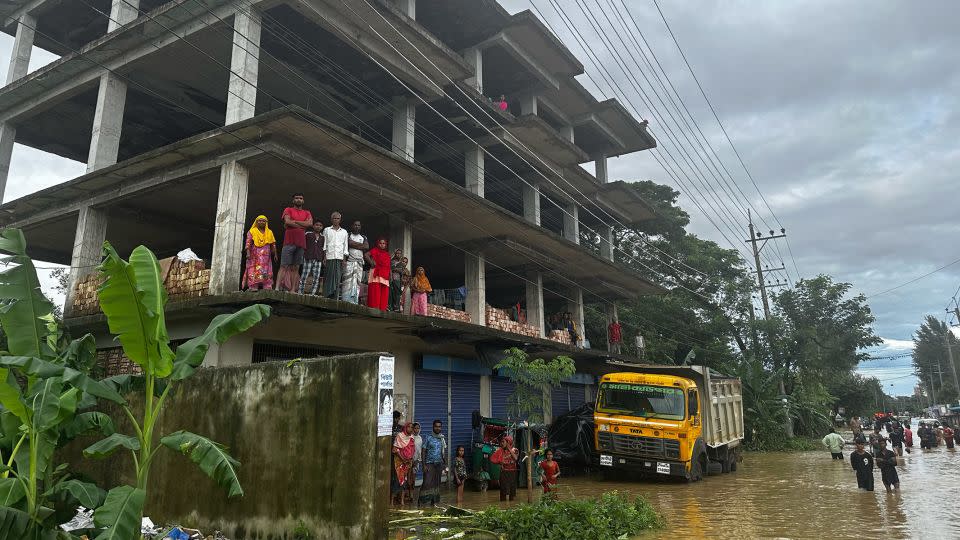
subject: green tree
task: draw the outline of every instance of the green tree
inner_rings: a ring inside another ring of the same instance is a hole
[[[515,383],[515,388],[508,401],[508,411],[514,418],[525,418],[532,423],[543,423],[545,415],[544,406],[544,394],[547,389],[559,386],[562,380],[573,375],[576,370],[574,362],[570,357],[559,356],[547,361],[541,358],[531,359],[526,352],[518,348],[509,348],[503,360],[496,364],[495,369],[499,370]]]
[[[960,359],[960,340],[950,331],[946,323],[928,314],[921,326],[915,333],[913,338],[914,346],[912,361],[915,373],[920,380],[920,384],[929,401],[934,397],[930,395],[931,387],[938,403],[957,402],[958,395],[952,380],[953,374],[947,349],[947,339],[949,339],[955,362]],[[954,366],[960,373],[960,361]]]

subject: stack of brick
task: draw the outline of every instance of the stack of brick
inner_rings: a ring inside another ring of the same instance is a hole
[[[554,330],[549,334],[548,339],[567,345],[572,345],[571,338],[569,332],[562,330]]]
[[[472,322],[469,314],[463,311],[458,310],[439,305],[431,304],[427,304],[427,314],[428,316],[468,323]]]
[[[101,274],[95,272],[88,275],[77,283],[73,302],[74,314],[78,316],[94,314],[99,311],[98,290],[103,281]]]
[[[108,377],[127,374],[138,375],[142,374],[142,368],[124,355],[122,347],[115,347],[117,348],[104,349],[97,351],[97,368],[102,371],[103,377]]]
[[[541,337],[538,329],[532,326],[513,321],[509,311],[486,305],[486,316],[487,326],[494,329],[521,335],[533,338],[537,338]]]
[[[210,278],[210,269],[205,269],[203,261],[193,261],[182,264],[175,257],[168,267],[164,269],[165,264],[161,264],[161,269],[166,272],[164,284],[168,294],[168,301],[181,301],[206,295],[208,293]],[[100,273],[92,273],[80,281],[77,285],[74,300],[74,314],[78,316],[94,314],[99,312],[98,290],[104,279]]]

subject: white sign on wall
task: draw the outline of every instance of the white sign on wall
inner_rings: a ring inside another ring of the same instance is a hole
[[[390,356],[380,356],[379,361],[378,388],[377,415],[378,419],[377,432],[377,436],[392,436],[394,401],[394,357]]]

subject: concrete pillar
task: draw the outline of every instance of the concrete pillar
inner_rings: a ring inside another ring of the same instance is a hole
[[[471,322],[486,327],[485,273],[485,256],[482,254],[474,254],[469,252],[465,254],[465,285],[467,289],[466,308],[466,312],[471,316]]]
[[[139,17],[139,6],[140,0],[112,0],[110,19],[108,23],[108,33],[113,31],[134,20]]]
[[[112,72],[106,72],[100,78],[97,103],[95,112],[87,163],[87,172],[91,172],[117,163],[127,91],[127,85],[122,79]]]
[[[527,274],[525,285],[525,294],[527,318],[527,323],[532,326],[538,329],[538,332],[541,337],[545,336],[545,316],[543,292],[543,280],[541,272],[534,271]]]
[[[492,396],[491,375],[480,375],[480,412],[483,417],[492,417]]]
[[[415,116],[416,106],[414,102],[403,97],[398,97],[393,98],[392,150],[408,161],[413,162],[415,149]]]
[[[612,302],[607,305],[606,310],[606,321],[608,326],[614,322],[618,322],[618,311],[616,302]],[[607,348],[608,352],[612,352],[613,348],[611,343],[609,340],[609,331],[607,331]]]
[[[479,93],[483,94],[483,50],[476,47],[472,47],[465,50],[463,54],[466,61],[473,69],[473,75],[465,80],[466,82],[475,88]]]
[[[595,159],[595,175],[597,179],[600,183],[605,183],[609,182],[608,173],[608,167],[607,156],[601,155]]]
[[[481,197],[484,197],[484,189],[485,171],[484,167],[485,159],[485,154],[482,146],[476,145],[467,149],[465,153],[465,186],[467,190]]]
[[[519,100],[521,115],[538,115],[538,103],[536,94],[531,92],[527,92],[520,95]]]
[[[571,143],[575,143],[575,138],[574,127],[571,125],[565,125],[560,127],[559,131],[562,137]]]
[[[16,127],[10,123],[0,123],[0,203],[2,203],[4,198],[5,190],[12,158],[12,153],[16,137]]]
[[[6,84],[9,84],[23,77],[28,73],[30,60],[35,39],[35,29],[38,21],[34,15],[26,14],[19,19],[17,26],[16,34],[6,79]]]
[[[234,18],[234,30],[231,60],[231,70],[227,103],[225,124],[227,125],[251,118],[256,115],[257,90],[259,63],[259,55],[262,21],[260,13],[252,8],[237,11]]]
[[[416,0],[394,0],[399,10],[407,16],[412,19],[416,19]]]
[[[239,291],[246,226],[245,222],[247,209],[249,182],[249,170],[240,163],[235,161],[222,165],[221,171],[210,274],[210,294],[222,294]],[[274,229],[283,229],[275,226]]]
[[[412,225],[401,216],[395,215],[389,215],[389,247],[391,254],[397,249],[401,249],[403,256],[407,257],[410,264],[410,269],[412,273],[415,269],[412,254],[412,242],[413,230]],[[404,313],[410,314],[411,300],[411,291],[407,289],[404,299]]]
[[[612,226],[606,225],[599,225],[596,230],[600,236],[600,251],[601,257],[605,258],[611,261],[615,261],[613,241],[614,242],[613,230]]]
[[[65,301],[64,313],[69,316],[73,311],[73,306],[77,284],[95,270],[102,258],[102,246],[106,238],[107,222],[107,215],[106,211],[88,206],[84,206],[79,211],[68,279],[68,288]]]
[[[579,208],[577,204],[573,203],[563,207],[563,237],[579,245],[580,242],[579,227]]]
[[[577,326],[581,339],[585,339],[584,320],[584,311],[583,292],[580,287],[574,287],[569,290],[567,304],[567,309],[571,314],[573,319]]]
[[[529,222],[537,226],[541,225],[540,187],[537,183],[525,183],[521,184],[521,191],[523,207],[523,216]]]

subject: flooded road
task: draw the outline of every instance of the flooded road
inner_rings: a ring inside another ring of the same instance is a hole
[[[849,451],[844,451],[844,461],[833,461],[827,451],[791,453],[746,453],[738,472],[711,477],[693,485],[650,481],[600,481],[594,478],[574,477],[561,479],[561,497],[587,497],[614,490],[645,496],[664,517],[668,525],[662,530],[640,535],[639,539],[710,537],[769,538],[960,538],[960,452],[942,447],[922,452],[916,446],[911,454],[905,454],[898,469],[901,482],[901,493],[888,494],[881,483],[879,470],[875,469],[876,492],[859,492],[849,461]],[[499,504],[497,490],[483,494],[467,491],[463,507],[478,509]],[[521,503],[527,499],[524,491],[518,493]],[[445,493],[443,503],[453,502]]]

